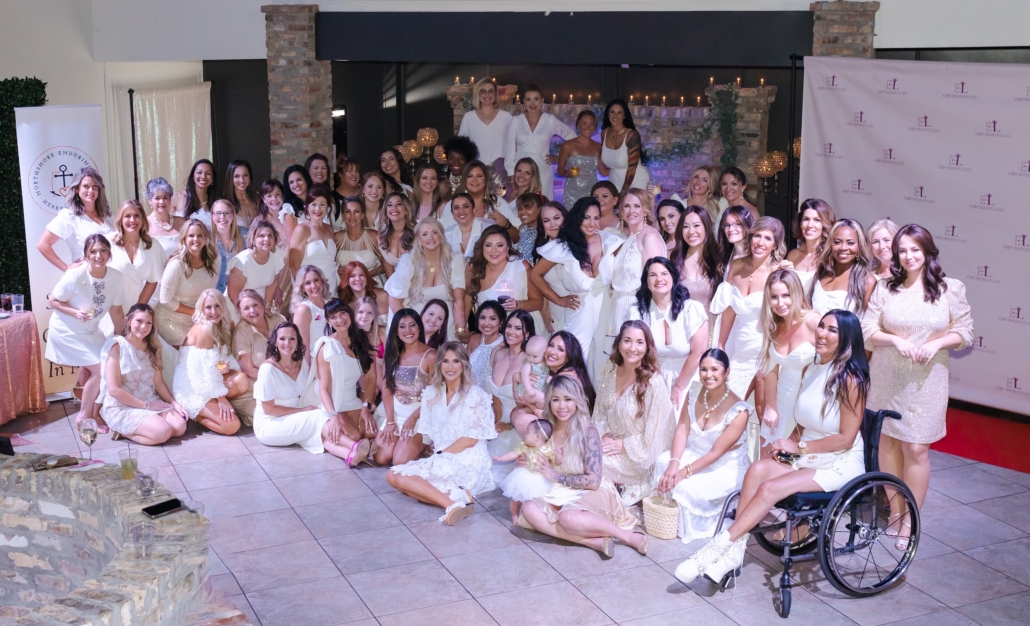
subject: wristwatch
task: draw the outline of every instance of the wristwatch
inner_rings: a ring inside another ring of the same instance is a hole
[[[801,453],[805,453],[805,452],[807,448],[807,442],[805,441],[799,441],[798,444],[798,448]]]
[[[370,411],[374,412],[375,408],[376,408],[373,404],[369,402],[365,402],[362,406]]]

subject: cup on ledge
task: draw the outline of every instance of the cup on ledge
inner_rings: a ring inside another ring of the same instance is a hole
[[[13,313],[20,313],[24,312],[24,294],[11,294],[11,298],[12,308]]]
[[[130,448],[119,451],[119,458],[121,470],[121,477],[125,480],[135,480],[138,464],[138,450]]]
[[[137,558],[150,558],[153,553],[153,548],[155,528],[154,524],[142,523],[132,527],[131,531],[135,552]]]
[[[158,470],[155,468],[136,469],[135,480],[137,494],[142,497],[150,497],[155,493],[158,482]]]

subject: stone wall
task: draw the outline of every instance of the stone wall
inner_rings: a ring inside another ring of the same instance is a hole
[[[875,59],[874,38],[875,14],[880,6],[879,2],[824,1],[811,3],[810,9],[814,14],[813,41],[813,56],[836,56]]]
[[[119,467],[107,466],[80,473],[63,469],[32,472],[33,463],[52,455],[25,454],[0,457],[0,625],[97,624],[116,626],[133,624],[178,625],[188,623],[187,615],[209,602],[202,587],[206,573],[208,553],[205,519],[184,511],[151,521],[156,527],[153,557],[137,559],[129,530],[144,519],[140,509],[173,496],[161,486],[150,499],[137,496],[133,481],[122,480]]]

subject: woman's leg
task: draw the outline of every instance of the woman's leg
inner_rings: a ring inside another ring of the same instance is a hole
[[[224,377],[223,381],[228,390],[225,398],[232,400],[244,395],[249,389],[249,378],[241,372],[231,372]]]
[[[334,443],[328,438],[329,428],[329,422],[327,421],[322,428],[321,434],[325,451],[333,455],[346,461],[351,455],[351,451],[355,448],[355,443],[361,440],[347,436],[347,430],[344,428],[344,434],[341,435],[338,443]]]
[[[880,437],[878,458],[880,471],[884,472],[905,480],[904,471],[905,466],[902,442],[882,433]],[[904,501],[897,497],[897,490],[890,488],[885,488],[890,509],[886,532],[887,536],[895,536],[902,535],[902,528],[906,522],[906,507]],[[906,532],[903,536],[907,536]]]
[[[175,433],[173,426],[166,420],[165,413],[148,417],[135,429],[133,433],[122,435],[127,438],[142,445],[159,445],[169,440]],[[185,424],[183,424],[183,430],[185,430]]]
[[[613,537],[636,549],[644,539],[645,535],[624,529],[598,514],[589,511],[572,509],[562,511],[558,516],[558,524],[567,534],[588,538],[603,539],[607,537]]]
[[[162,414],[161,415],[165,421],[172,429],[172,437],[180,437],[184,435],[187,428],[187,420],[174,410],[170,409]]]
[[[811,469],[794,470],[784,464],[768,461],[769,467],[763,471],[769,472],[769,477],[757,487],[752,497],[745,503],[742,495],[735,521],[728,529],[730,541],[735,541],[749,533],[775,505],[779,500],[796,493],[823,490],[814,480],[815,470]],[[756,465],[766,463],[766,461],[759,461]],[[770,467],[777,464],[778,468]]]
[[[394,437],[388,439],[384,431],[380,430],[374,441],[378,444],[378,449],[372,458],[377,465],[382,466],[388,466],[392,464],[395,448],[398,443],[398,439]]]
[[[89,418],[94,415],[95,405],[99,393],[100,377],[99,373],[100,367],[99,363],[93,365],[83,366],[79,369],[88,371],[88,378],[83,387],[83,392],[80,410],[77,421]],[[98,413],[96,418],[99,425],[103,422]]]
[[[918,508],[921,509],[929,488],[930,475],[929,445],[900,442],[904,465],[903,480],[912,492]]]
[[[220,415],[220,411],[217,399],[213,399],[208,401],[204,407],[196,417],[197,423],[206,428],[216,433],[224,435],[232,435],[236,433],[241,426],[239,419],[233,413],[228,421],[222,419]]]
[[[387,480],[390,485],[402,493],[422,502],[446,509],[454,503],[447,494],[443,493],[423,478],[414,476],[401,476],[390,470],[387,474]]]
[[[394,465],[400,465],[419,458],[426,449],[426,445],[423,441],[423,437],[419,434],[412,437],[399,439],[393,451],[393,457],[392,461]]]

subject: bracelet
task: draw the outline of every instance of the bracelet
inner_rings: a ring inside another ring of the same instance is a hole
[[[467,331],[467,328],[463,326],[461,327],[456,327],[455,330],[458,333],[462,333]]]
[[[688,478],[692,476],[692,472],[691,465],[689,462],[686,466],[687,472],[687,478]]]
[[[148,410],[150,409],[150,405],[149,401],[145,401],[145,403],[144,410]]]

